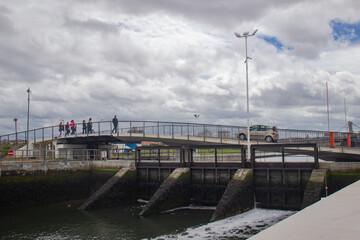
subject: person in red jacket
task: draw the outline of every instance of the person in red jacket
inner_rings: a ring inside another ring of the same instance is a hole
[[[75,120],[71,120],[70,124],[71,132],[72,135],[75,134],[76,130],[76,125],[74,121]]]

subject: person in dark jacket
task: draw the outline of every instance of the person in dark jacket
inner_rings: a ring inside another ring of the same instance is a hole
[[[89,120],[87,124],[87,130],[90,135],[93,131],[92,129],[93,125],[92,122],[92,118],[89,118]]]
[[[66,133],[65,131],[65,136],[69,135],[70,133],[70,125],[68,121],[65,127]]]
[[[85,134],[87,133],[87,127],[86,122],[84,119],[82,125],[82,131],[83,129],[82,133]]]
[[[113,127],[112,134],[113,132],[117,133],[118,124],[118,120],[116,114],[112,120],[114,128]]]

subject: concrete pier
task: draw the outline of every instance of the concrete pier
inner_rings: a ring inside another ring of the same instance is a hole
[[[232,178],[229,182],[225,191],[210,221],[214,221],[241,213],[250,209],[253,207],[253,169],[239,169]]]
[[[286,240],[290,239],[294,240],[313,239],[325,239],[329,240],[348,239],[359,239],[360,233],[359,222],[360,224],[360,181],[358,181],[323,199],[293,215],[273,226],[250,238],[252,240]]]
[[[152,197],[148,203],[139,214],[141,216],[145,216],[150,214],[159,213],[176,207],[183,206],[188,204],[190,200],[190,185],[189,187],[190,179],[190,168],[176,168],[170,175],[167,179],[165,179],[159,188]]]
[[[320,200],[323,195],[326,186],[325,185],[327,169],[314,169],[311,174],[310,178],[306,186],[304,193],[303,201],[302,204],[302,208],[304,208]]]
[[[92,208],[102,207],[107,206],[113,206],[136,201],[136,169],[132,168],[123,168],[111,178],[98,190],[89,198],[77,209],[82,210],[86,210]]]

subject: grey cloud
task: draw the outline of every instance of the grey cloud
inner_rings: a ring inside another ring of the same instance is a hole
[[[4,38],[6,35],[10,34],[14,34],[16,31],[14,24],[11,20],[11,19],[6,15],[11,13],[11,11],[7,8],[3,6],[0,6],[0,29],[1,33],[2,33],[0,37]]]
[[[89,31],[91,32],[110,33],[117,33],[119,30],[116,24],[111,24],[95,19],[88,19],[84,21],[76,20],[77,19],[72,19],[66,16],[65,17],[64,16],[65,20],[64,26],[66,27],[75,28],[79,30]]]

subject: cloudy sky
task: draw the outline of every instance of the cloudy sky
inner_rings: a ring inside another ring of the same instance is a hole
[[[14,131],[14,117],[18,118],[18,130],[26,130],[27,102],[27,88],[31,88],[30,119],[30,128],[59,124],[59,119],[80,121],[92,117],[94,121],[109,120],[116,114],[120,120],[155,120],[162,121],[195,122],[194,114],[199,114],[198,123],[246,125],[246,87],[245,40],[235,37],[234,33],[258,30],[255,36],[248,38],[249,74],[250,121],[286,128],[328,130],[327,115],[326,83],[328,83],[328,93],[331,130],[344,130],[345,119],[360,126],[360,0],[319,0],[315,1],[259,0],[112,0],[39,0],[35,1],[13,0],[0,0],[0,135]]]

